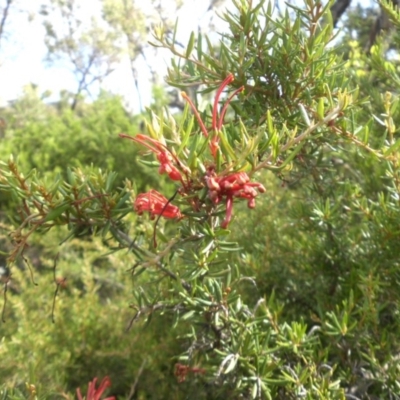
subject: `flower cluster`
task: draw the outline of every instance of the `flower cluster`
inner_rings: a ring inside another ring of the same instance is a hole
[[[85,400],[100,400],[101,397],[104,391],[109,387],[111,387],[111,382],[110,378],[107,376],[102,380],[98,389],[96,389],[96,384],[97,378],[94,378],[92,382],[89,382],[89,383]],[[78,400],[83,400],[83,398],[79,387],[77,390],[77,396]],[[115,400],[117,399],[113,396],[102,399],[104,400]]]
[[[175,376],[176,376],[179,383],[181,383],[185,381],[187,376],[189,373],[198,374],[205,374],[206,370],[202,368],[196,367],[192,367],[182,364],[179,363],[175,364]]]
[[[217,176],[214,170],[210,168],[205,178],[206,184],[209,190],[208,194],[210,199],[215,204],[219,204],[225,197],[226,203],[226,215],[224,220],[221,225],[221,227],[226,228],[231,220],[233,211],[233,198],[244,198],[248,200],[248,208],[255,208],[255,198],[258,194],[258,192],[263,193],[266,191],[265,187],[261,184],[257,182],[250,182],[249,176],[244,172],[238,172],[223,176]]]
[[[144,211],[148,211],[150,213],[150,217],[154,219],[156,215],[159,215],[169,219],[178,218],[182,218],[179,208],[173,205],[161,194],[155,190],[150,190],[149,192],[140,194],[137,197],[134,204],[134,208],[136,212],[140,215],[142,215]]]
[[[160,174],[165,173],[174,181],[182,181],[182,175],[178,168],[173,164],[180,164],[179,162],[172,154],[163,144],[156,140],[148,136],[142,134],[138,134],[134,137],[124,134],[118,134],[122,138],[127,138],[133,141],[143,145],[155,153],[160,164],[159,172]]]
[[[249,176],[244,172],[231,172],[218,175],[214,167],[209,167],[206,171],[204,178],[199,182],[194,182],[189,168],[171,151],[160,141],[142,134],[138,134],[134,137],[121,133],[120,137],[129,139],[146,147],[154,153],[160,163],[159,174],[166,173],[172,180],[181,182],[182,187],[177,191],[191,201],[193,206],[198,209],[197,201],[193,193],[195,187],[200,188],[206,185],[209,197],[215,206],[224,200],[226,205],[226,216],[220,227],[226,228],[231,220],[233,212],[233,204],[234,198],[247,199],[249,208],[255,208],[255,199],[258,194],[265,192],[264,186],[256,182],[250,182]],[[198,111],[190,98],[184,92],[182,95],[192,109],[204,136],[209,139],[210,152],[215,162],[218,157],[220,135],[228,107],[234,96],[243,90],[243,86],[235,90],[219,111],[219,103],[221,94],[228,85],[234,81],[234,74],[229,74],[223,81],[217,91],[213,105],[211,131],[209,132]],[[145,211],[149,212],[152,219],[157,215],[171,219],[183,217],[179,208],[173,205],[162,195],[154,190],[139,195],[134,202],[134,209],[140,216]]]

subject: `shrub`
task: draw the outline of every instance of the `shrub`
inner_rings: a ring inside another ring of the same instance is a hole
[[[154,44],[168,48],[186,64],[173,63],[168,79],[176,86],[203,85],[204,92],[218,89],[211,110],[198,111],[187,94],[182,94],[188,105],[178,123],[166,112],[152,118],[147,134],[120,135],[126,142],[152,152],[150,163],[172,182],[159,190],[135,191],[129,181],[116,190],[112,173],[101,173],[93,169],[69,171],[68,180],[50,188],[39,176],[22,176],[15,161],[3,162],[0,177],[2,187],[15,193],[21,208],[17,228],[10,234],[13,241],[7,261],[14,266],[27,254],[27,245],[37,233],[47,234],[60,226],[68,226],[75,243],[87,243],[79,235],[84,232],[88,241],[101,236],[102,244],[114,254],[109,270],[121,264],[132,272],[133,327],[142,321],[157,331],[159,324],[169,322],[173,359],[157,359],[158,371],[168,370],[176,375],[176,384],[164,379],[176,398],[228,398],[293,399],[398,398],[399,388],[398,256],[399,196],[399,141],[396,136],[398,98],[388,88],[384,79],[361,90],[386,93],[379,97],[382,114],[377,117],[358,96],[357,79],[336,55],[327,6],[308,0],[304,10],[292,7],[295,17],[273,18],[271,6],[262,2],[235,2],[237,11],[224,14],[230,30],[215,47],[207,38],[191,36],[184,52],[159,27]],[[378,77],[388,73],[394,80],[395,63],[385,59],[378,45],[370,62],[364,61]],[[79,341],[87,335],[92,340],[120,346],[99,329],[92,335],[86,327],[79,332]],[[99,360],[96,355],[77,350],[82,359]],[[101,315],[107,331],[113,318]],[[83,310],[88,322],[100,317]],[[147,353],[156,356],[158,348],[151,343]],[[94,305],[93,292],[89,288],[85,297]],[[231,92],[220,108],[224,90]],[[65,321],[72,306],[63,310]],[[76,259],[85,260],[86,249]],[[86,324],[81,319],[74,331]],[[169,343],[169,336],[159,343]]]

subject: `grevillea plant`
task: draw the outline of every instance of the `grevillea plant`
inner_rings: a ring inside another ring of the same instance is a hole
[[[127,138],[145,147],[155,154],[160,164],[159,173],[166,173],[171,180],[180,182],[177,192],[188,205],[193,213],[208,215],[211,226],[215,226],[217,222],[216,216],[218,212],[217,207],[222,201],[225,208],[225,217],[220,226],[227,229],[232,217],[234,199],[247,199],[249,208],[254,208],[257,195],[265,192],[264,186],[257,182],[251,182],[247,173],[241,170],[244,166],[230,160],[219,144],[224,130],[224,118],[230,102],[236,94],[244,90],[243,86],[235,90],[222,107],[219,114],[219,101],[224,89],[234,81],[233,74],[228,74],[219,87],[213,105],[211,130],[207,130],[205,123],[190,98],[185,93],[181,94],[190,106],[196,118],[200,128],[200,132],[193,135],[203,135],[202,140],[195,139],[197,144],[183,142],[177,137],[178,150],[174,149],[173,144],[168,145],[164,137],[153,138],[140,134],[133,137],[121,133],[120,138]],[[135,210],[140,214],[147,210],[151,216],[159,215],[168,218],[183,217],[178,208],[170,204],[165,197],[151,189],[148,193],[140,194],[135,201]],[[188,129],[189,137],[184,138],[185,142],[189,142],[194,133]],[[193,154],[197,154],[194,159]]]
[[[181,89],[194,84],[205,94],[217,90],[211,106],[200,110],[193,99],[183,92],[186,106],[182,114],[174,117],[167,111],[152,116],[145,135],[142,131],[132,136],[122,132],[115,140],[129,140],[142,151],[142,162],[157,168],[152,171],[161,183],[162,190],[151,185],[146,192],[136,192],[134,170],[122,189],[113,187],[116,174],[89,169],[68,170],[65,182],[61,178],[49,185],[33,171],[24,176],[13,158],[1,163],[0,187],[13,193],[20,206],[14,220],[19,224],[10,235],[12,246],[8,254],[9,267],[26,258],[30,235],[36,232],[46,233],[55,226],[67,226],[70,237],[100,234],[111,249],[128,251],[136,261],[127,266],[133,275],[132,318],[130,325],[168,315],[166,329],[178,328],[181,350],[171,362],[171,373],[181,385],[199,382],[209,398],[250,398],[287,399],[302,398],[343,399],[344,393],[324,347],[315,352],[318,326],[314,329],[302,321],[281,321],[281,308],[275,302],[273,293],[259,293],[257,283],[239,268],[240,247],[229,237],[231,229],[244,229],[261,196],[268,200],[271,185],[266,181],[273,172],[285,182],[285,174],[293,173],[296,178],[312,177],[310,187],[324,194],[323,168],[319,166],[331,149],[347,147],[372,154],[376,159],[390,161],[396,148],[386,152],[372,146],[364,129],[353,131],[356,91],[349,95],[343,69],[331,45],[333,30],[326,8],[319,1],[307,0],[304,9],[293,8],[293,21],[289,15],[276,19],[271,6],[262,1],[234,1],[237,10],[224,15],[230,29],[216,46],[200,34],[197,39],[192,35],[184,52],[161,28],[156,29],[155,45],[168,48],[181,62],[173,61],[167,81]],[[331,203],[322,196],[317,211],[302,218],[299,223],[315,221],[322,227],[333,213]],[[346,348],[343,339],[349,328],[346,315],[326,326],[342,348]],[[247,304],[242,288],[244,284],[253,285],[255,294]],[[351,301],[339,304],[351,311]],[[335,281],[332,292],[340,285]],[[341,358],[351,357],[350,351]]]

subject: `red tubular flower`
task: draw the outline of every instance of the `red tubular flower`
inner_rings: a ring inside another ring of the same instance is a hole
[[[185,92],[181,92],[181,96],[186,100],[192,109],[193,113],[195,114],[196,118],[197,119],[203,134],[206,138],[209,135],[207,130],[203,122],[199,113],[194,104],[190,98]]]
[[[214,101],[212,115],[212,129],[214,132],[214,136],[210,142],[210,147],[211,153],[215,160],[219,146],[218,144],[219,140],[218,133],[222,128],[223,123],[227,108],[235,95],[240,92],[244,90],[243,86],[236,90],[228,99],[225,103],[218,119],[218,104],[222,93],[226,86],[234,81],[234,77],[231,72],[224,80],[221,84],[217,91]],[[182,92],[182,97],[188,102],[194,113],[202,131],[205,137],[210,136],[201,117],[195,106],[191,100],[186,94],[187,93]]]
[[[231,195],[227,195],[226,204],[226,213],[224,221],[221,223],[221,227],[225,229],[228,227],[229,223],[231,220],[233,212],[233,196]]]
[[[168,204],[168,199],[155,190],[150,190],[149,192],[140,194],[137,197],[134,204],[134,208],[136,212],[140,215],[142,215],[144,211],[148,211],[152,219],[154,219],[156,215],[159,215],[169,219],[178,218],[182,218],[179,208],[169,203]]]
[[[192,367],[182,364],[178,363],[176,364],[175,365],[175,371],[174,373],[177,378],[178,382],[181,383],[185,381],[187,376],[189,373],[196,374],[205,374],[206,370],[202,368],[196,367]]]
[[[250,182],[249,176],[244,172],[237,172],[226,176],[220,177],[216,176],[214,170],[209,170],[205,179],[209,192],[209,197],[214,204],[218,204],[223,198],[226,198],[226,213],[225,218],[220,227],[226,228],[231,220],[233,213],[233,198],[244,198],[248,200],[248,208],[255,208],[255,199],[258,193],[264,193],[266,190],[264,186],[257,182]]]
[[[89,382],[87,393],[85,399],[86,400],[100,400],[101,396],[106,389],[111,386],[111,381],[110,379],[108,376],[104,377],[98,389],[96,389],[96,384],[97,378],[94,378],[92,382]],[[77,390],[77,394],[78,400],[83,400],[83,398],[79,387]],[[117,399],[113,396],[102,399],[104,400],[115,400]]]
[[[177,161],[169,151],[163,144],[156,140],[152,138],[142,134],[138,134],[134,137],[124,134],[118,134],[122,138],[127,138],[144,146],[156,154],[157,158],[160,163],[159,174],[167,173],[170,179],[177,181],[182,181],[182,175],[178,168],[173,163]]]
[[[224,105],[218,119],[218,105],[220,97],[223,91],[226,86],[234,81],[234,76],[230,73],[221,84],[216,94],[213,107],[212,124],[212,128],[214,132],[214,136],[211,141],[210,145],[211,153],[215,159],[219,146],[219,138],[218,133],[222,128],[223,123],[226,112],[229,105],[235,95],[244,90],[243,86],[236,90],[234,92],[227,100]]]
[[[218,121],[218,105],[220,97],[223,91],[226,86],[234,81],[234,77],[232,73],[230,73],[224,80],[221,84],[217,91],[214,101],[212,119],[212,128],[215,132],[219,127],[220,130],[219,126],[221,122],[221,127],[223,122],[224,121]]]

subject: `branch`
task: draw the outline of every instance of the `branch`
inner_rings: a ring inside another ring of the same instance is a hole
[[[147,255],[149,259],[148,261],[140,261],[139,264],[144,267],[149,267],[153,265],[157,266],[160,270],[171,278],[176,281],[180,281],[182,286],[187,292],[191,293],[191,286],[189,283],[182,279],[173,272],[164,267],[161,261],[163,257],[167,255],[173,246],[174,247],[178,242],[178,240],[172,240],[166,247],[163,251],[156,254],[154,254],[136,245],[135,241],[122,231],[114,226],[114,231],[121,239],[125,241],[130,249],[134,249]]]
[[[89,71],[94,62],[96,57],[94,52],[92,53],[89,59],[89,61],[86,67],[83,71],[79,71],[79,69],[77,66],[77,72],[81,72],[82,76],[79,82],[77,91],[74,96],[73,102],[71,106],[71,111],[75,110],[78,100],[79,94],[83,91],[86,86],[87,88],[86,79],[86,78],[89,73]]]
[[[380,35],[383,31],[387,31],[393,28],[393,21],[391,21],[390,15],[385,7],[380,3],[380,14],[376,17],[375,22],[371,29],[370,33],[368,49],[368,55],[370,52],[372,47],[375,43],[377,39],[378,35]],[[391,0],[392,8],[394,11],[397,6],[397,10],[394,12],[398,12],[400,5],[400,0]]]
[[[135,380],[132,386],[131,385],[131,389],[127,399],[130,400],[132,399],[136,392],[137,387],[139,382],[140,377],[142,374],[147,361],[147,359],[144,359],[141,365],[137,374],[136,375]]]
[[[0,23],[0,42],[4,32],[4,27],[8,16],[9,10],[13,0],[6,0],[6,5],[3,11],[3,14]]]
[[[336,0],[336,2],[332,5],[331,10],[334,26],[335,28],[338,21],[351,3],[351,0]]]
[[[317,122],[310,125],[305,131],[282,146],[279,150],[280,154],[307,139],[310,134],[317,129],[322,126],[326,126],[329,122],[335,119],[341,112],[343,107],[339,105],[334,108],[322,119]],[[254,171],[257,171],[264,168],[271,167],[271,161],[273,157],[273,152],[264,161],[257,165]]]

